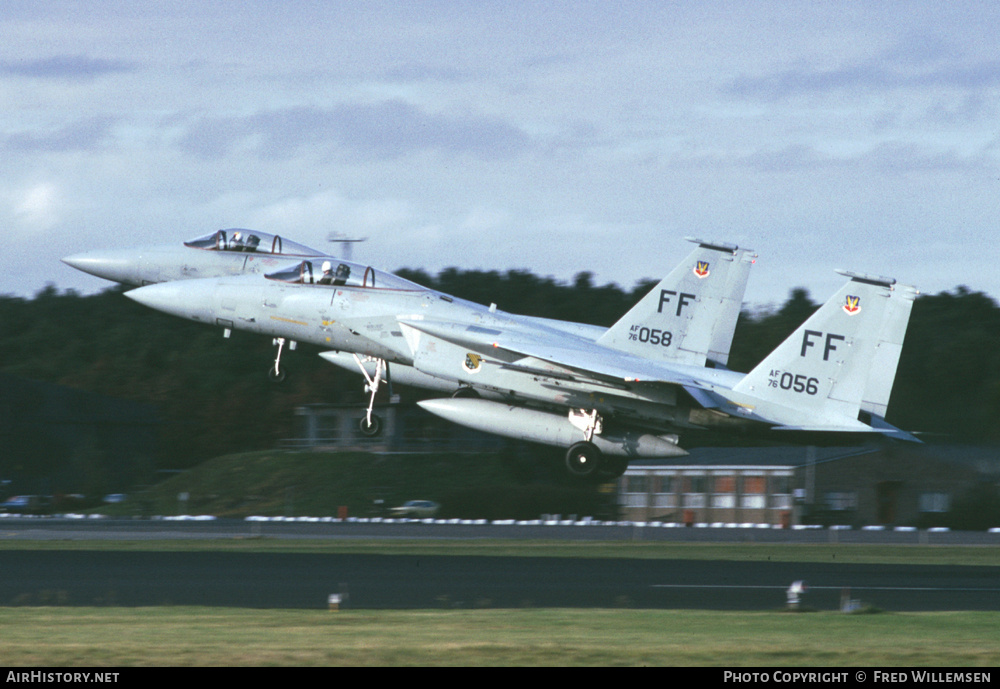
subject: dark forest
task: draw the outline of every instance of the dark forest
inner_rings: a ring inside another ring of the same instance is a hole
[[[157,466],[184,468],[219,454],[269,447],[294,433],[292,409],[306,403],[362,401],[362,378],[321,361],[318,348],[302,345],[283,359],[291,374],[281,386],[269,382],[265,373],[274,355],[270,339],[237,332],[225,340],[220,330],[150,311],[123,297],[117,286],[88,297],[49,286],[30,299],[0,295],[0,372],[156,406],[162,428]],[[958,286],[953,291],[921,296],[915,301],[887,419],[903,429],[958,442],[1000,441],[1000,307],[987,295]],[[655,284],[645,280],[629,291],[614,284],[596,286],[590,273],[581,273],[569,284],[523,271],[495,272],[466,271],[452,268],[433,276],[419,270],[400,270],[398,274],[435,289],[481,303],[497,303],[504,311],[609,326]],[[733,370],[748,371],[819,307],[804,289],[793,289],[780,308],[741,313],[729,365]]]

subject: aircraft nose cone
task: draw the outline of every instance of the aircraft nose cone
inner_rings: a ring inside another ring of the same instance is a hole
[[[136,264],[136,258],[119,252],[90,251],[72,255],[61,259],[63,263],[83,272],[116,282],[130,283],[134,284],[133,275]]]
[[[200,320],[200,313],[209,295],[203,293],[202,286],[191,284],[189,280],[179,282],[166,282],[142,287],[125,292],[125,296],[147,307],[173,315]]]

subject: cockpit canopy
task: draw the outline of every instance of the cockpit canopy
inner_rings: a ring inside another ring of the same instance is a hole
[[[320,256],[324,254],[301,244],[267,233],[237,228],[231,228],[217,231],[211,234],[189,241],[185,242],[185,246],[206,250],[268,254],[290,256]]]
[[[268,279],[295,284],[345,286],[379,289],[410,290],[425,290],[420,285],[390,273],[359,264],[335,259],[322,261],[304,261],[294,266],[265,275]]]

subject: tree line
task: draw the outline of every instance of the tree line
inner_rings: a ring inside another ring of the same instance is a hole
[[[88,297],[49,286],[30,299],[0,295],[0,371],[25,378],[48,382],[157,406],[162,428],[157,466],[182,469],[223,453],[268,447],[295,434],[294,407],[309,403],[363,401],[362,379],[314,356],[321,350],[305,345],[282,358],[292,372],[285,384],[272,385],[265,374],[275,352],[269,338],[237,332],[225,340],[220,330],[155,312],[124,298],[118,286]],[[916,298],[888,413],[888,421],[902,428],[956,441],[990,442],[1000,440],[1000,347],[1000,309],[991,297],[962,286],[950,291]],[[401,269],[398,274],[432,288],[479,303],[495,302],[508,312],[611,326],[656,283],[644,280],[628,291],[614,284],[596,286],[590,273],[580,273],[569,284],[523,271],[471,271],[449,268],[434,276],[420,270]],[[819,307],[800,287],[779,307],[740,313],[729,367],[747,372]]]

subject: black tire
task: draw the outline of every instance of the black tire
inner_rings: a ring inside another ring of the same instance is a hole
[[[603,453],[591,442],[584,441],[576,443],[569,448],[566,454],[565,461],[566,468],[572,476],[580,478],[592,478],[597,476],[603,464]]]
[[[382,430],[382,421],[377,415],[371,414],[371,422],[369,425],[367,417],[361,417],[359,424],[359,429],[362,434],[368,437],[374,437],[380,434]]]
[[[479,398],[480,394],[473,388],[466,386],[461,386],[452,393],[451,397],[457,399],[472,399]]]
[[[269,368],[268,375],[269,380],[273,383],[279,383],[283,382],[286,378],[287,374],[287,370],[283,367],[281,367],[276,370],[274,366]]]

